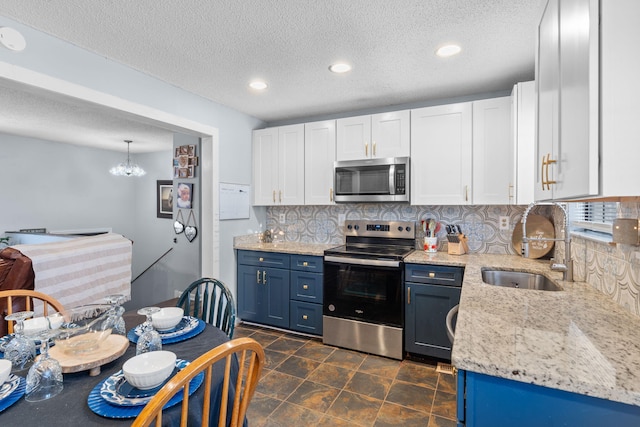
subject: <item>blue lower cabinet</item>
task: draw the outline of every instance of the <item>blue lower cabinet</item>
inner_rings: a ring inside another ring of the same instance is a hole
[[[640,427],[640,407],[536,385],[466,371],[458,371],[457,410],[459,426],[474,427],[490,427],[511,426],[526,427],[553,426],[600,427],[604,426],[627,427]]]
[[[322,335],[322,305],[320,304],[310,303],[292,300],[290,303],[290,322],[289,329],[297,331],[317,335]]]
[[[238,300],[238,317],[244,320],[316,335],[322,335],[322,299],[323,271],[322,256],[292,255],[282,253],[238,250],[237,254]]]

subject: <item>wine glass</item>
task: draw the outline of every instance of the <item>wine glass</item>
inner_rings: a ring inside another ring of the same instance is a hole
[[[125,310],[121,305],[124,299],[124,295],[118,294],[113,294],[105,297],[106,302],[112,306],[110,310],[110,320],[113,324],[112,329],[112,333],[120,335],[126,336],[126,329],[125,322],[122,316]]]
[[[49,340],[57,335],[60,331],[53,329],[46,329],[37,334],[41,341],[41,348],[40,355],[28,372],[26,382],[25,401],[34,402],[45,400],[55,396],[63,390],[63,377],[61,367],[57,360],[51,358],[48,352],[49,348]]]
[[[153,314],[162,310],[158,307],[146,307],[138,310],[138,314],[146,316],[146,320],[142,326],[143,328],[143,332],[138,339],[136,347],[136,355],[152,351],[157,351],[162,350],[162,342],[160,334],[153,328],[152,317]]]
[[[35,357],[36,353],[36,349],[34,341],[23,334],[24,320],[33,316],[34,311],[21,311],[5,316],[5,320],[15,321],[15,332],[13,338],[8,343],[5,348],[4,354],[4,358],[12,362],[12,371],[17,372],[23,371],[27,366]]]

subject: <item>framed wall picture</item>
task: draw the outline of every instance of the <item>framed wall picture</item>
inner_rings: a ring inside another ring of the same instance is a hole
[[[189,183],[178,183],[176,204],[179,209],[192,209],[193,184]]]
[[[157,180],[157,217],[160,218],[172,219],[174,197],[173,194],[173,181],[169,180]]]

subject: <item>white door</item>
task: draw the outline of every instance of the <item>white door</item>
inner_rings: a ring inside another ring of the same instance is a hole
[[[472,155],[472,103],[463,103],[417,109],[411,111],[411,204],[416,205],[461,205],[471,203]]]
[[[277,197],[277,204],[288,205],[304,205],[304,124],[296,124],[298,125],[283,126],[279,128],[278,161],[279,183]]]
[[[278,128],[267,128],[253,131],[252,153],[253,157],[253,181],[254,205],[272,205],[276,204],[276,198],[278,183]]]
[[[352,160],[370,158],[372,154],[371,139],[371,116],[359,116],[341,119],[336,120],[336,132],[337,136],[336,149],[336,160]]]
[[[473,102],[473,203],[486,205],[495,204],[510,204],[513,184],[513,146],[510,133],[511,125],[511,97],[500,97]]]
[[[304,154],[305,152],[305,205],[326,205],[333,204],[333,182],[334,164],[336,153],[336,128],[334,119],[328,121],[314,122],[305,124],[305,139],[304,143],[305,147]]]
[[[403,157],[410,156],[410,110],[404,110],[372,115],[371,120],[371,153],[373,158]]]

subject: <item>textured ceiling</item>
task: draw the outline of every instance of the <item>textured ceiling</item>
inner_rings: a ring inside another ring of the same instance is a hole
[[[515,82],[533,79],[536,22],[538,18],[540,0],[240,0],[236,1],[188,0],[159,1],[155,0],[3,0],[0,4],[0,14],[156,77],[179,87],[269,122],[504,90],[510,89]],[[442,60],[434,55],[436,48],[447,42],[459,43],[463,50],[458,56]],[[353,70],[343,75],[330,74],[327,66],[337,61],[346,61],[353,65]],[[264,79],[270,86],[259,94],[248,88],[248,82],[255,78]]]

